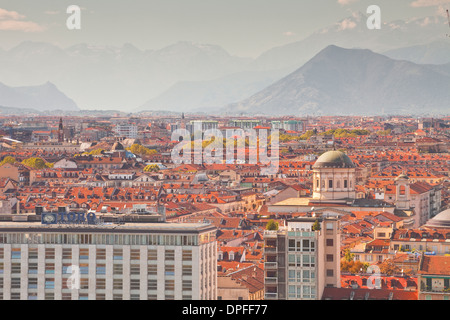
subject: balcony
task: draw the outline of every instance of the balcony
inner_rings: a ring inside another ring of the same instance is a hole
[[[274,293],[266,292],[265,295],[265,300],[277,300],[278,298],[278,293]]]
[[[264,264],[264,268],[267,270],[268,269],[277,269],[278,267],[278,263],[276,262],[267,262],[267,260]]]
[[[289,237],[294,237],[311,238],[315,238],[316,233],[313,231],[289,231],[288,234]]]
[[[267,253],[277,253],[277,247],[266,247],[268,246],[264,247],[264,251]]]
[[[277,230],[265,230],[264,233],[264,237],[265,239],[270,238],[277,238],[278,232]]]
[[[276,277],[265,277],[264,283],[267,284],[276,284],[278,282],[278,278]]]
[[[426,293],[441,294],[446,294],[446,295],[450,294],[450,288],[446,287],[445,288],[441,287],[434,288],[432,287],[427,286],[423,284],[422,283],[421,289],[420,287],[422,293]]]

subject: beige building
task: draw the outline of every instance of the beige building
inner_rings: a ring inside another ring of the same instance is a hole
[[[21,185],[28,185],[30,176],[30,170],[22,164],[17,162],[13,164],[9,163],[6,163],[1,166],[0,167],[0,178],[8,178],[13,180],[17,182]]]
[[[412,229],[399,229],[394,231],[391,238],[391,251],[398,251],[430,252],[437,255],[446,255],[450,254],[450,209],[443,211],[431,219],[427,221],[427,223],[420,228]]]
[[[428,256],[422,255],[420,263],[418,282],[419,284],[419,300],[450,300],[450,256]]]
[[[218,277],[217,286],[217,296],[218,300],[260,300],[264,299],[264,271],[255,265],[254,265],[233,272],[229,274]]]
[[[40,150],[50,152],[61,152],[76,153],[80,151],[80,146],[81,145],[67,142],[29,142],[31,143],[26,143],[22,145],[21,149],[29,151],[38,150]]]
[[[272,300],[320,300],[325,287],[340,287],[340,235],[338,219],[323,216],[315,218],[299,218],[286,221],[288,226],[275,230],[266,230],[264,234],[265,286],[265,299]],[[313,226],[318,221],[321,230],[313,230]]]
[[[215,238],[215,227],[209,224],[141,223],[119,225],[115,224],[95,225],[47,224],[24,222],[1,222],[0,227],[0,300],[174,300],[215,300],[217,296],[217,250]]]
[[[354,199],[356,198],[355,189],[355,183],[356,179],[355,166],[349,157],[344,153],[340,151],[328,151],[321,155],[317,160],[313,166],[313,199],[322,200]]]
[[[217,294],[219,300],[248,300],[250,294],[249,292],[249,288],[245,286],[239,282],[229,276],[219,276],[217,280],[218,287]]]

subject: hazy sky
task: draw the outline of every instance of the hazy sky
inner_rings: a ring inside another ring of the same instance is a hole
[[[25,40],[49,42],[64,47],[79,43],[120,46],[126,43],[131,43],[141,49],[159,49],[179,41],[189,41],[219,45],[234,55],[255,57],[264,51],[273,47],[300,40],[319,29],[331,25],[357,11],[366,12],[368,5],[380,5],[383,22],[388,21],[433,15],[444,12],[443,8],[450,8],[450,0],[130,0],[57,0],[1,0],[0,5],[0,48],[8,49]],[[66,19],[70,16],[66,12],[68,5],[77,5],[82,8],[81,23],[82,30],[67,30]]]

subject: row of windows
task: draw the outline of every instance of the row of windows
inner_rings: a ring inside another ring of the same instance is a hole
[[[289,239],[288,245],[288,249],[289,251],[306,252],[314,252],[315,250],[315,241],[313,241],[306,239],[301,240]]]
[[[429,245],[431,244],[424,245],[420,244],[414,245],[406,244],[400,245],[402,244],[394,244],[394,247],[393,247],[395,251],[402,250],[409,251],[415,249],[419,251],[433,251],[439,254],[446,254],[450,253],[450,245],[441,244],[440,246],[436,245]]]
[[[288,272],[288,276],[289,282],[314,282],[315,280],[315,271],[313,270],[289,270]]]
[[[198,235],[152,235],[114,234],[92,234],[94,233],[85,234],[73,233],[75,234],[59,233],[0,233],[0,243],[11,244],[88,244],[121,245],[163,245],[186,246],[197,246],[201,244],[215,241],[215,233],[209,233]]]
[[[72,265],[70,264],[62,264],[62,274],[72,274],[76,272],[82,275],[85,274],[89,274],[89,264]],[[163,271],[165,276],[175,276],[175,266],[172,264],[165,264]],[[106,265],[97,263],[91,268],[95,268],[95,274],[100,275],[106,275]],[[131,264],[129,270],[129,275],[141,275],[141,268],[140,264]],[[146,270],[146,275],[158,275],[158,266],[155,264],[148,264]],[[38,263],[30,263],[25,271],[27,274],[38,274]],[[122,264],[113,264],[112,271],[113,275],[123,275],[123,270],[124,268]],[[44,271],[45,274],[54,274],[56,269],[54,263],[46,263]],[[20,274],[22,270],[21,264],[17,263],[11,263],[11,274]],[[182,276],[192,276],[192,265],[182,265]],[[4,263],[0,261],[0,275],[4,273]]]
[[[165,249],[164,253],[164,257],[159,257],[167,261],[175,261],[175,249]],[[95,255],[96,260],[105,260],[107,254],[105,248],[96,248]],[[147,260],[152,261],[158,260],[158,253],[157,249],[147,249]],[[80,248],[78,256],[80,260],[87,260],[90,256],[90,252],[88,248]],[[130,249],[130,260],[141,260],[141,249]],[[73,255],[72,248],[62,248],[62,259],[73,259]],[[21,259],[22,253],[21,248],[11,248],[11,259]],[[38,248],[28,247],[28,259],[38,259]],[[55,259],[55,248],[45,248],[45,259],[50,260]],[[123,249],[119,248],[115,248],[113,251],[113,260],[123,260]],[[192,250],[182,250],[182,261],[192,261]],[[4,248],[0,248],[0,259],[4,259]],[[208,252],[213,249],[211,246],[210,250],[206,250],[206,258],[213,252]],[[203,251],[201,251],[201,258],[203,258]]]
[[[164,291],[175,291],[175,279],[164,279]],[[130,279],[129,284],[129,290],[141,290],[141,279]],[[124,290],[124,283],[123,279],[113,279],[112,286],[112,290]],[[90,279],[86,278],[80,278],[78,285],[79,290],[84,290],[89,289],[89,285]],[[98,278],[95,283],[95,290],[106,290],[106,279]],[[14,276],[11,280],[11,289],[21,289],[22,279]],[[147,290],[157,290],[159,280],[155,279],[147,279]],[[44,289],[55,289],[55,278],[45,278],[44,283]],[[182,280],[181,285],[181,291],[192,291],[192,280]],[[38,278],[30,278],[28,281],[28,289],[38,289]],[[63,278],[62,281],[63,285],[62,289],[70,289],[67,285],[69,278]],[[3,282],[1,287],[3,289]]]
[[[315,267],[315,261],[316,257],[314,255],[310,255],[304,254],[303,255],[297,254],[289,254],[288,257],[288,263],[289,267]]]
[[[318,189],[321,187],[322,189],[325,188],[326,180],[324,179],[320,180],[316,180],[316,189]],[[350,187],[351,189],[352,187],[352,183],[351,179],[348,183],[348,180],[343,180],[343,188],[347,189],[349,185]],[[328,181],[328,188],[331,189],[333,188],[333,181],[334,180],[330,179]],[[336,180],[336,185],[334,186],[338,189],[341,188],[341,182],[340,180]],[[320,183],[321,180],[321,185]]]
[[[311,299],[315,299],[316,295],[316,288],[315,286],[301,285],[296,285],[298,286],[293,285],[289,285],[288,288],[288,294],[289,298],[294,298]]]
[[[44,298],[46,300],[55,300],[55,294],[51,292],[46,292]],[[118,293],[114,293],[111,300],[124,300],[123,294]],[[62,293],[62,300],[73,300],[71,293]],[[21,300],[21,294],[16,292],[17,293],[11,293],[11,300]],[[89,295],[86,293],[79,293],[78,298],[80,300],[89,300]],[[30,292],[28,295],[28,300],[38,300],[37,293]],[[106,294],[98,293],[95,296],[95,300],[106,300]],[[130,300],[141,300],[140,294],[130,294]],[[157,295],[155,294],[148,293],[147,300],[157,300]],[[175,300],[175,296],[172,294],[167,294],[164,296],[164,300]],[[192,300],[192,295],[187,294],[183,294],[182,300]],[[3,295],[0,291],[0,300],[3,300]]]

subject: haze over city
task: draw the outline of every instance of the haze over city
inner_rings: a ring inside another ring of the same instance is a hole
[[[369,49],[396,59],[402,59],[421,64],[445,64],[450,62],[443,53],[448,51],[449,39],[446,34],[450,33],[445,10],[449,2],[444,0],[433,1],[407,0],[378,2],[381,12],[381,30],[372,30],[367,27],[369,1],[339,1],[333,0],[311,1],[145,1],[134,1],[132,5],[119,1],[80,1],[76,4],[81,10],[80,30],[69,30],[65,23],[71,14],[65,11],[72,3],[68,1],[7,1],[0,6],[0,32],[2,40],[0,54],[0,82],[7,87],[42,86],[48,82],[55,86],[55,94],[67,96],[67,100],[61,109],[112,109],[124,111],[160,110],[187,111],[221,110],[231,104],[241,102],[299,69],[327,46],[334,45],[349,49]],[[34,108],[17,97],[0,100],[1,106]],[[296,105],[287,113],[312,111]],[[328,107],[319,103],[316,109],[326,114]],[[304,104],[311,104],[307,97],[302,97]],[[412,46],[425,46],[412,52]],[[415,86],[406,90],[418,90]],[[441,106],[433,105],[436,110]]]
[[[418,303],[409,308],[392,304],[396,301],[450,300],[450,0],[135,0],[131,1],[81,0],[1,0],[0,9],[0,300],[145,300],[143,314],[156,310],[173,320],[188,316],[214,318],[239,316],[274,319],[328,311],[335,319],[340,309],[354,313],[355,309],[312,306],[311,301],[382,300],[383,308],[362,311],[387,312],[386,305],[405,316],[417,315]],[[100,317],[111,318],[137,312],[136,306],[121,309],[117,303],[111,308],[97,308]],[[92,315],[91,309],[66,308],[73,317]]]

